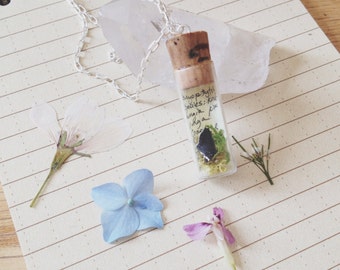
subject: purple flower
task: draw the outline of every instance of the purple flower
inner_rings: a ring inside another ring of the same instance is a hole
[[[214,226],[222,233],[223,237],[227,242],[227,243],[231,245],[235,242],[235,239],[230,231],[225,227],[224,222],[224,214],[223,209],[218,207],[214,207],[213,210],[213,216],[214,217],[210,218],[210,222],[202,222],[193,224],[185,225],[183,229],[192,240],[201,240],[211,231],[213,226]]]
[[[192,240],[202,240],[211,230],[216,238],[218,244],[223,252],[224,256],[226,259],[231,269],[236,270],[236,265],[231,253],[226,243],[231,244],[235,243],[235,239],[231,232],[225,227],[224,220],[224,213],[223,209],[218,207],[213,207],[213,216],[209,220],[209,222],[203,222],[186,225],[182,228]]]

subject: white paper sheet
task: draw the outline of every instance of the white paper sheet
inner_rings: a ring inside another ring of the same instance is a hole
[[[260,33],[274,38],[278,44],[272,50],[269,75],[266,84],[258,91],[243,95],[223,95],[223,103],[229,131],[245,145],[249,145],[252,136],[265,145],[268,133],[272,136],[271,172],[275,185],[271,186],[257,169],[239,156],[240,151],[234,143],[233,148],[239,172],[222,180],[199,181],[194,174],[191,151],[176,90],[170,91],[144,82],[143,103],[133,103],[121,98],[105,83],[78,73],[73,64],[74,52],[81,34],[80,20],[67,1],[49,0],[12,1],[8,6],[0,7],[0,177],[28,269],[224,269],[225,262],[211,234],[204,242],[192,242],[182,230],[183,225],[205,220],[215,205],[226,210],[226,224],[238,240],[233,253],[239,269],[336,269],[340,263],[339,249],[340,243],[339,229],[340,131],[340,56],[299,0],[262,0],[166,1],[167,4],[219,20],[249,31]],[[133,135],[127,142],[110,152],[99,154],[91,159],[73,158],[63,167],[50,184],[36,209],[29,209],[29,203],[47,174],[55,149],[53,144],[29,119],[29,110],[35,101],[45,100],[55,107],[60,118],[71,102],[81,95],[86,95],[105,108],[107,113],[124,118],[132,125]],[[90,192],[92,187],[111,181],[120,183],[127,174],[138,168],[148,168],[155,174],[155,193],[166,207],[163,213],[165,224],[164,230],[144,231],[119,244],[110,245],[103,242],[100,222],[100,209],[91,201]],[[129,89],[137,82],[125,66],[107,62],[109,46],[98,27],[91,31],[92,40],[87,49],[86,65],[117,80]],[[95,14],[106,1],[82,1],[83,5]]]

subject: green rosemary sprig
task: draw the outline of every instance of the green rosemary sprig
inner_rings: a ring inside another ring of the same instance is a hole
[[[252,142],[251,145],[252,149],[252,153],[250,154],[233,135],[232,137],[234,140],[242,150],[244,152],[240,155],[249,161],[253,162],[261,171],[266,177],[270,184],[272,185],[274,184],[271,177],[269,173],[269,153],[271,141],[270,133],[268,139],[268,143],[266,151],[264,151],[264,146],[259,147],[254,138],[252,138]]]

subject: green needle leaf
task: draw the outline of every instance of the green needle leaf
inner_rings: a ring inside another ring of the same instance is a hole
[[[264,174],[271,185],[273,185],[274,184],[271,177],[269,173],[269,151],[271,142],[271,138],[269,133],[268,140],[267,153],[264,152],[264,147],[262,144],[260,149],[254,138],[252,138],[251,149],[252,147],[253,154],[249,154],[239,141],[233,136],[232,137],[237,144],[242,150],[242,151],[248,155],[248,156],[243,155],[245,154],[241,154],[239,155],[249,161],[253,162],[256,167]],[[266,159],[266,162],[263,160]]]

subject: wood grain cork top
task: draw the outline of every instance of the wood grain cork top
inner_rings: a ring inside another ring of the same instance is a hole
[[[210,55],[209,46],[208,36],[207,32],[203,31],[197,31],[199,32],[194,32],[183,34],[178,35],[168,40],[167,40],[166,44],[171,60],[174,69],[181,69],[197,65],[207,60],[211,59]]]

